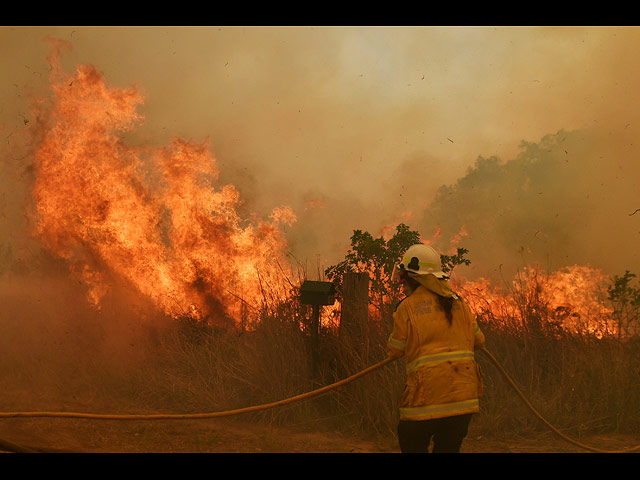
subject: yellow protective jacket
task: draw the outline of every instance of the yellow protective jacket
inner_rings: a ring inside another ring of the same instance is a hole
[[[412,294],[401,301],[393,315],[394,327],[386,345],[389,356],[397,358],[405,355],[407,378],[405,389],[400,400],[399,417],[404,420],[422,420],[471,413],[479,411],[479,398],[482,392],[482,383],[478,366],[474,358],[474,350],[484,345],[485,338],[469,308],[463,300],[456,297],[452,309],[452,324],[450,325],[439,303],[437,294],[421,285]]]

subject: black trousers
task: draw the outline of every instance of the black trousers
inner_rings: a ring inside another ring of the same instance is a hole
[[[465,414],[448,417],[426,420],[400,420],[398,427],[398,436],[400,448],[402,453],[429,453],[429,446],[433,438],[433,446],[432,453],[459,453],[462,443],[468,432],[468,428],[472,414]]]

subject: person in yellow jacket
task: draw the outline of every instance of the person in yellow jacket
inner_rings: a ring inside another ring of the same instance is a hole
[[[393,315],[394,325],[387,344],[388,355],[393,358],[405,357],[407,378],[405,389],[400,399],[399,412],[398,437],[400,448],[403,453],[429,452],[430,443],[433,438],[433,453],[448,452],[459,452],[473,413],[479,412],[479,398],[482,392],[482,383],[479,369],[474,357],[474,351],[484,345],[485,338],[467,304],[452,291],[447,281],[448,277],[442,270],[440,256],[432,247],[422,244],[410,246],[397,266],[394,275],[401,283],[406,296],[398,305]]]

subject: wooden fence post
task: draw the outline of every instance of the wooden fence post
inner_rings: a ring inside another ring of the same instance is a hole
[[[356,345],[361,346],[364,342],[368,327],[369,280],[369,275],[365,273],[348,272],[343,275],[341,316],[339,329],[341,336],[346,336],[352,339]]]

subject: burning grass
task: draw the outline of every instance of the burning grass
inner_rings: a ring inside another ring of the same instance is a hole
[[[483,310],[475,303],[480,323],[488,338],[487,347],[501,362],[524,393],[547,419],[567,433],[578,436],[584,433],[614,432],[631,433],[639,431],[640,421],[636,407],[640,401],[640,361],[637,355],[640,345],[636,336],[619,339],[614,330],[593,328],[597,317],[580,318],[585,324],[559,313],[542,292],[560,292],[550,284],[566,278],[567,274],[584,275],[584,283],[599,277],[588,269],[570,269],[550,275],[532,270],[515,282],[516,286],[537,291],[539,295],[526,295],[522,289],[500,294],[494,289],[493,310]],[[170,358],[192,358],[182,374],[182,378],[201,379],[204,390],[192,389],[191,399],[194,410],[206,408],[200,397],[203,392],[229,392],[228,401],[219,400],[218,408],[233,408],[279,400],[343,378],[384,358],[386,338],[391,327],[391,318],[369,322],[367,331],[358,337],[339,335],[337,330],[324,326],[321,330],[319,379],[311,379],[309,335],[292,318],[305,318],[304,307],[290,303],[288,309],[262,319],[257,329],[239,334],[212,335],[210,343],[195,345],[191,342],[173,343],[178,352]],[[385,436],[395,436],[396,402],[405,382],[401,362],[397,362],[322,397],[285,408],[252,415],[256,421],[309,426]],[[529,411],[487,359],[480,354],[478,359],[484,370],[485,389],[481,413],[475,417],[473,427],[484,435],[524,434],[545,428]],[[574,304],[566,306],[572,311],[592,311],[597,305]],[[218,359],[214,364],[196,360],[204,351]],[[598,311],[609,312],[604,297]],[[572,289],[574,302],[582,297]]]
[[[108,86],[102,74],[92,65],[80,65],[72,75],[62,72],[57,53],[51,56],[51,97],[34,103],[33,116],[37,119],[34,139],[31,225],[34,233],[51,253],[65,259],[75,276],[88,286],[87,296],[94,305],[100,306],[116,277],[124,279],[130,287],[150,299],[166,315],[176,317],[187,315],[223,325],[240,317],[242,305],[260,306],[264,299],[264,291],[283,299],[289,286],[278,282],[287,263],[284,235],[280,227],[295,222],[295,214],[288,206],[275,206],[268,219],[241,217],[238,211],[242,201],[235,186],[218,184],[219,168],[207,142],[195,143],[176,137],[166,146],[147,145],[139,147],[128,145],[122,138],[145,120],[136,110],[143,102],[143,95],[135,88],[120,89]]]
[[[323,322],[320,331],[320,365],[315,379],[311,367],[310,308],[291,299],[259,310],[244,326],[222,327],[187,316],[177,319],[153,312],[155,305],[123,288],[113,288],[99,311],[87,303],[83,288],[68,277],[61,263],[48,258],[60,271],[40,276],[5,275],[3,280],[2,343],[2,380],[7,393],[2,400],[6,410],[77,410],[101,413],[191,413],[221,411],[282,400],[344,378],[384,358],[386,339],[391,328],[391,318],[373,320],[357,335],[346,335],[330,321]],[[640,401],[640,344],[637,337],[619,338],[614,334],[595,335],[591,329],[559,328],[558,317],[542,295],[526,295],[516,289],[505,293],[491,287],[494,296],[486,299],[494,308],[490,311],[476,307],[480,324],[487,337],[487,346],[545,418],[568,434],[578,437],[587,433],[637,433],[640,425],[637,407]],[[397,401],[404,385],[403,362],[395,362],[337,390],[302,402],[237,417],[239,421],[291,427],[308,431],[339,431],[393,439],[397,420]],[[472,431],[490,437],[539,432],[546,429],[529,411],[487,359],[477,355],[484,372],[485,389],[480,412],[473,420]],[[539,293],[549,288],[549,276],[539,273],[529,276]]]
[[[386,341],[391,329],[390,305],[369,307],[370,321],[357,335],[346,334],[336,326],[335,308],[329,308],[320,329],[320,362],[314,379],[311,367],[310,308],[298,303],[295,292],[301,281],[287,265],[286,247],[280,225],[295,222],[295,216],[287,207],[277,206],[267,220],[239,217],[239,193],[232,185],[218,185],[218,166],[207,145],[176,139],[167,147],[128,147],[121,137],[143,119],[135,112],[143,97],[134,89],[109,89],[97,69],[83,65],[71,76],[52,68],[52,99],[38,104],[34,115],[38,129],[34,143],[32,227],[48,253],[24,271],[1,265],[0,359],[6,409],[81,410],[105,413],[146,412],[195,413],[233,409],[285,399],[344,378],[384,358]],[[592,431],[637,432],[640,427],[640,361],[636,311],[607,303],[605,276],[591,268],[576,266],[548,274],[535,267],[525,269],[507,288],[498,289],[486,280],[455,284],[474,310],[487,337],[487,345],[543,415],[570,434]],[[396,362],[344,387],[308,401],[244,416],[250,421],[394,437],[397,420],[397,401],[405,383],[402,362]],[[543,429],[493,368],[479,356],[485,372],[485,395],[472,426],[487,436]],[[628,292],[626,283],[619,284],[622,293]]]

